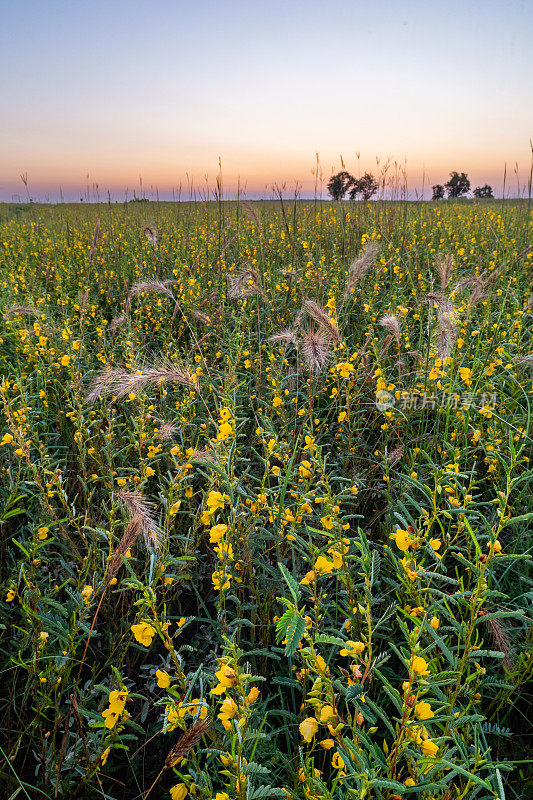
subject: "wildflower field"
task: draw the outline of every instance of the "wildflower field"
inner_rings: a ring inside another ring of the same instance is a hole
[[[0,797],[243,800],[274,797],[325,799],[514,800],[533,796],[531,702],[533,668],[531,534],[533,527],[531,444],[533,277],[532,217],[527,201],[412,203],[220,202],[0,206],[0,543]]]

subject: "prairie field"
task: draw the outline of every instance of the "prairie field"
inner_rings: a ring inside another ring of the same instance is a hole
[[[260,798],[401,800],[519,800],[533,796],[532,490],[533,266],[532,214],[528,201],[354,202],[273,201],[44,205],[0,205],[0,671],[0,797],[25,798],[256,800]]]

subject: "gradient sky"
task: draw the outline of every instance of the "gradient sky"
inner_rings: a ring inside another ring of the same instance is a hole
[[[36,199],[57,199],[60,185],[66,199],[77,199],[92,185],[123,199],[125,188],[139,192],[139,176],[148,195],[172,196],[172,188],[191,180],[200,188],[215,181],[220,156],[226,190],[233,191],[239,178],[248,196],[267,195],[272,182],[302,183],[305,195],[312,191],[316,151],[325,181],[339,167],[341,154],[349,171],[377,170],[375,156],[405,162],[411,190],[434,183],[445,181],[450,170],[467,171],[474,185],[488,181],[500,190],[506,162],[510,189],[516,193],[515,162],[525,184],[529,171],[533,125],[531,78],[533,74],[533,0],[364,0],[288,0],[207,2],[203,0],[91,0],[0,0],[0,109],[0,201],[26,195],[19,174],[28,174],[30,194]]]

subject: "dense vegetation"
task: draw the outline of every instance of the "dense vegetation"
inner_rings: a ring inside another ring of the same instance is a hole
[[[531,458],[532,273],[531,216],[527,203],[204,203],[2,207],[1,217],[1,416],[0,780],[10,797],[114,799],[157,797],[239,800],[265,797],[466,799],[523,798],[533,792],[529,694],[533,672],[531,538],[533,516]]]

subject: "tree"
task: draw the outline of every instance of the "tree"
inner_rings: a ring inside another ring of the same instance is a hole
[[[378,183],[373,176],[373,175],[367,172],[360,179],[354,180],[352,188],[350,190],[350,199],[355,201],[357,195],[361,195],[364,201],[368,201],[378,190]]]
[[[450,179],[445,185],[449,198],[456,198],[466,194],[470,189],[470,182],[465,172],[459,173],[455,171],[450,173]]]
[[[485,186],[480,187],[476,187],[473,192],[475,197],[481,199],[487,199],[494,198],[493,191],[491,186],[487,184],[483,185]]]
[[[432,200],[436,201],[444,198],[445,191],[445,187],[443,185],[437,184],[432,187],[433,191],[433,193]]]
[[[344,170],[331,177],[327,185],[328,190],[333,199],[339,201],[343,199],[346,193],[354,183],[354,179],[352,175]]]

